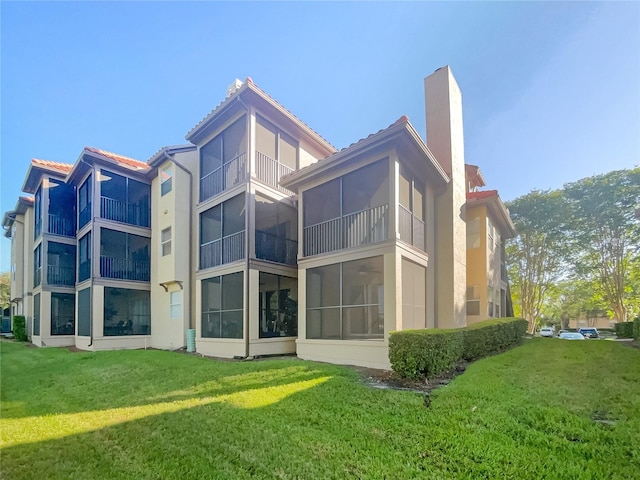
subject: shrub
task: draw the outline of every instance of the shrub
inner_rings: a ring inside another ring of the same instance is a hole
[[[636,318],[634,322],[634,339],[640,341],[640,316]]]
[[[389,343],[389,356],[392,368],[396,372],[402,376],[415,379],[425,376],[429,378],[437,375],[453,367],[459,359],[472,360],[493,353],[501,351],[517,344],[526,332],[527,324],[526,320],[510,318],[489,320],[460,329],[444,329],[410,330],[391,333]]]
[[[27,341],[26,328],[26,321],[24,316],[13,316],[13,330],[14,338],[19,341]]]
[[[615,324],[615,332],[618,338],[633,338],[634,334],[634,322],[619,322]]]
[[[415,379],[425,376],[432,377],[450,368],[461,358],[464,348],[463,330],[437,330],[410,330],[391,333],[389,341],[389,357],[393,370],[403,376]]]

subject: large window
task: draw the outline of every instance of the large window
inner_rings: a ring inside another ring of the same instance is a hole
[[[75,331],[75,294],[57,293],[51,293],[51,335],[74,335]]]
[[[256,195],[255,200],[255,250],[256,258],[289,265],[296,265],[297,255],[297,212],[293,207]]]
[[[247,152],[246,118],[244,115],[200,149],[200,200],[204,201],[231,187],[240,183],[246,179],[247,171]]]
[[[91,323],[92,319],[91,304],[91,287],[78,291],[78,336],[91,336]]]
[[[288,336],[297,336],[297,279],[267,273],[259,272],[259,303],[260,313],[259,334],[260,338],[264,338]]]
[[[383,256],[369,258],[315,268],[307,270],[307,318],[306,322],[308,339],[381,339],[384,333],[384,285]]]
[[[75,283],[76,272],[75,271],[76,249],[75,245],[71,245],[54,242],[49,241],[47,249],[47,283],[51,285],[73,286]]]
[[[92,177],[90,174],[87,179],[83,183],[78,190],[78,228],[81,228],[91,220],[92,214]]]
[[[91,231],[81,238],[78,243],[78,262],[79,266],[78,271],[78,283],[87,279],[91,276],[91,251],[92,247],[91,242]]]
[[[117,231],[101,228],[101,237],[100,276],[117,279],[141,281],[149,282],[150,276],[150,238]]]
[[[201,337],[206,338],[234,338],[238,339],[243,337],[243,272],[205,279],[201,281],[202,297]]]
[[[104,336],[148,335],[151,333],[150,310],[150,291],[145,291],[120,288],[104,287]]]
[[[75,212],[76,204],[74,187],[57,180],[49,179],[48,202],[48,232],[52,234],[71,237],[75,236],[76,224],[76,216]]]
[[[203,269],[236,261],[245,258],[245,194],[240,194],[200,214],[200,268]]]
[[[129,224],[146,227],[150,227],[150,186],[139,181],[105,170],[101,170],[101,217],[106,219]]]
[[[292,172],[297,169],[297,144],[295,140],[284,133],[264,118],[256,116],[256,176],[261,180],[273,187],[284,190],[279,185],[279,181],[282,176]]]
[[[466,298],[466,314],[469,316],[480,316],[480,289],[479,285],[471,285],[467,287]]]
[[[400,239],[424,251],[425,249],[425,192],[424,185],[415,179],[411,173],[401,167],[399,181],[399,221]]]
[[[382,241],[388,239],[388,211],[389,199],[388,176],[388,160],[384,159],[359,169],[344,176],[303,192],[304,252],[306,256]]]
[[[161,196],[163,196],[172,191],[172,187],[173,171],[173,165],[168,165],[160,170]]]
[[[34,277],[33,286],[36,287],[40,285],[42,281],[42,244],[40,243],[34,251],[34,264],[33,262],[34,268]]]
[[[41,316],[40,307],[40,303],[41,295],[37,293],[34,297],[33,310],[33,336],[40,336],[40,320]]]

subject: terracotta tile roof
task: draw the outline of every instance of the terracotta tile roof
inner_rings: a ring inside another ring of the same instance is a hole
[[[20,196],[19,199],[19,201],[23,201],[27,203],[34,203],[34,197],[30,196]]]
[[[355,146],[380,133],[397,125],[409,123],[409,118],[405,114],[398,119],[387,127],[381,129],[374,133],[370,134],[366,137],[364,137],[351,144],[348,146],[341,149],[340,152],[342,152]],[[330,156],[326,158],[331,158]]]
[[[248,88],[250,88],[272,102],[280,109],[293,118],[297,122],[307,129],[323,141],[331,149],[336,153],[337,149],[332,144],[317,132],[314,130],[266,92],[258,87],[252,79],[253,78],[247,76],[241,87],[236,90],[233,94],[227,97],[221,102],[196,124],[185,136],[187,139],[191,138],[192,134],[201,127],[214,116],[221,107],[229,102]]]
[[[108,151],[99,149],[92,147],[87,146],[83,150],[97,154],[110,159],[118,163],[132,168],[138,170],[146,170],[150,167],[144,162],[136,160],[131,158]]]
[[[498,196],[498,191],[496,190],[489,190],[485,191],[467,192],[467,199],[472,200],[479,200],[487,198],[496,197]]]
[[[59,172],[65,174],[72,170],[73,165],[69,164],[52,161],[33,158],[31,162],[33,166],[44,168],[50,170],[55,170]]]

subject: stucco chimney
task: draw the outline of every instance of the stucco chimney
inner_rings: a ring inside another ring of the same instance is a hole
[[[427,135],[427,145],[451,180],[445,192],[436,197],[435,214],[435,299],[436,327],[441,328],[456,328],[466,325],[466,229],[465,206],[466,198],[462,103],[461,92],[449,66],[444,66],[424,79]]]

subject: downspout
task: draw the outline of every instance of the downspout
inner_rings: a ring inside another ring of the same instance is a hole
[[[249,232],[255,230],[248,228],[250,219],[249,217],[250,207],[250,198],[245,197],[246,207],[246,216],[245,231],[247,232],[246,239],[246,269],[247,285],[245,297],[245,318],[246,318],[244,327],[245,347],[245,353],[244,358],[245,360],[249,358],[250,350],[250,339],[249,335],[250,329],[250,320],[249,316],[250,308],[250,245]],[[250,112],[249,106],[242,100],[240,94],[237,97],[239,103],[243,105],[248,115]],[[247,143],[250,143],[250,125],[249,123]],[[251,151],[249,150],[247,159],[249,159],[251,155]],[[249,171],[249,181],[250,183],[251,174]],[[250,191],[248,193],[250,196]]]
[[[189,181],[189,205],[190,209],[189,216],[189,257],[188,263],[189,307],[189,329],[195,329],[195,321],[192,309],[195,302],[195,290],[191,282],[191,277],[194,272],[193,267],[193,253],[191,249],[193,248],[193,214],[192,210],[193,190],[193,175],[189,170],[172,156],[167,153],[166,149],[162,149],[162,153],[165,159],[173,163],[188,175]]]

